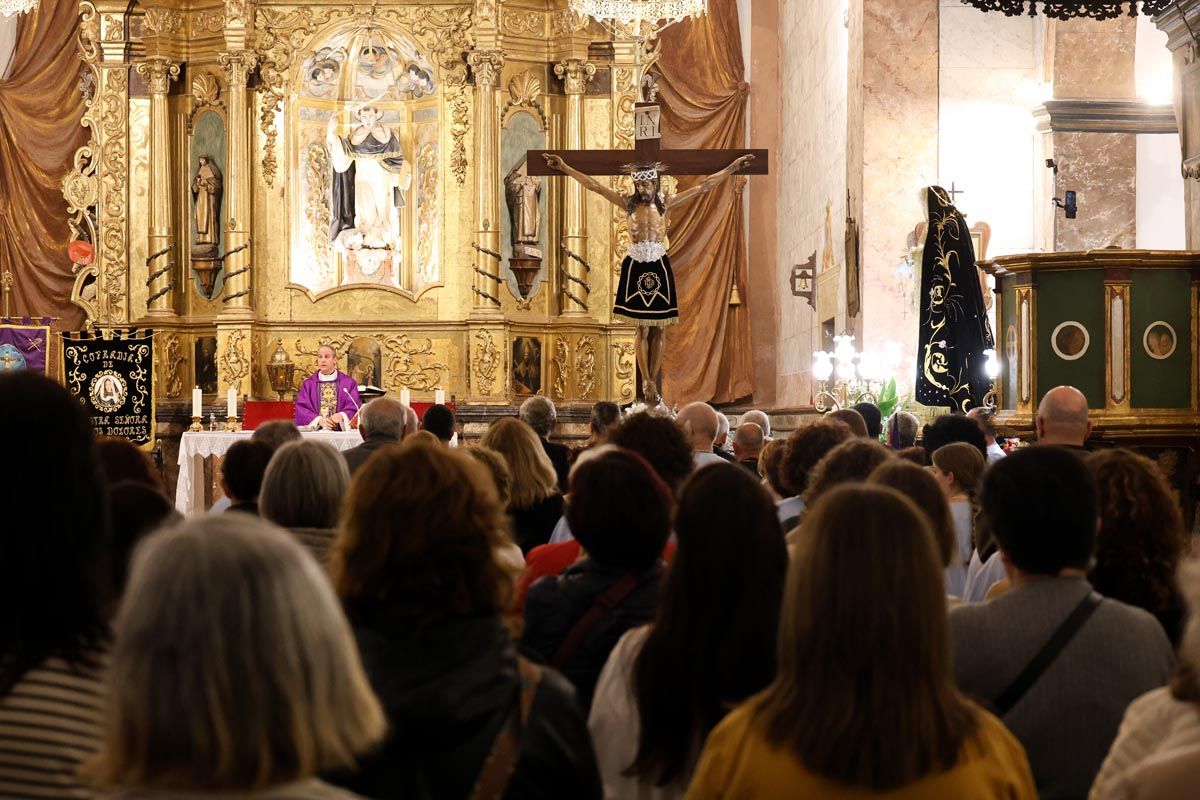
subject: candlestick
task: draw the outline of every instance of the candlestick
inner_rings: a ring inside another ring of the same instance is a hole
[[[411,391],[407,388],[403,388],[400,393],[400,401],[403,405],[411,407]]]
[[[192,423],[188,430],[192,432],[199,432],[203,430],[201,423],[201,418],[198,414],[192,417]]]
[[[237,414],[237,399],[236,390],[234,387],[230,386],[227,391],[227,418],[236,418]]]
[[[441,389],[437,389],[435,392],[435,404],[445,404],[445,391]]]
[[[192,417],[195,419],[199,419],[202,415],[202,390],[198,387],[194,387],[192,394]]]

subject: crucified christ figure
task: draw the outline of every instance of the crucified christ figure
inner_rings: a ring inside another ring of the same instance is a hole
[[[674,280],[666,249],[667,215],[671,209],[717,187],[721,182],[746,166],[756,157],[752,154],[741,155],[722,170],[706,177],[697,185],[666,199],[662,196],[658,164],[634,164],[629,169],[634,187],[633,193],[626,197],[592,177],[571,167],[558,155],[545,152],[544,157],[549,167],[578,181],[587,189],[607,199],[626,214],[632,242],[622,263],[614,304],[613,316],[637,324],[636,357],[643,380],[643,398],[651,407],[659,403],[658,381],[663,363],[665,328],[678,322],[678,303]]]

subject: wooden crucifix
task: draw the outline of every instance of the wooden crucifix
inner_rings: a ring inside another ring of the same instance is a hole
[[[668,211],[719,185],[725,179],[734,174],[768,174],[768,150],[729,149],[699,150],[661,149],[660,108],[654,100],[656,90],[651,79],[648,94],[650,101],[635,104],[635,148],[631,150],[529,150],[526,160],[529,175],[546,176],[563,173],[613,203],[627,215],[632,242],[622,263],[613,310],[614,316],[637,325],[636,357],[642,377],[642,397],[650,406],[659,404],[665,328],[678,321],[678,298],[665,244]],[[662,196],[659,177],[664,173],[675,175],[707,175],[704,181],[667,199]],[[592,177],[629,174],[635,184],[633,194],[626,196]]]

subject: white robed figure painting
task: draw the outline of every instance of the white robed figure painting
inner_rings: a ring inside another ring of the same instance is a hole
[[[405,204],[405,195],[412,184],[412,169],[405,157],[399,140],[394,131],[382,122],[382,113],[374,106],[366,103],[352,112],[358,123],[346,136],[337,136],[337,113],[330,117],[326,136],[333,173],[329,241],[344,250],[374,249],[399,250],[401,236],[401,212]]]

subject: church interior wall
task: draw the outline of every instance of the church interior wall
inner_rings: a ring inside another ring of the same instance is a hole
[[[782,2],[780,12],[780,84],[789,88],[782,95],[780,118],[781,142],[776,163],[779,176],[778,215],[778,272],[773,288],[781,298],[778,345],[778,387],[776,404],[782,406],[808,405],[812,396],[808,370],[815,350],[820,348],[820,320],[804,299],[792,296],[790,285],[791,266],[804,263],[815,251],[819,273],[827,247],[834,255],[833,280],[818,278],[818,309],[832,308],[839,331],[846,326],[843,282],[840,278],[846,214],[847,64],[849,46],[845,0],[815,0],[803,3]]]
[[[863,328],[857,346],[880,351],[888,340],[900,342],[904,358],[914,358],[917,339],[916,274],[906,249],[909,237],[924,215],[918,190],[938,174],[939,77],[939,0],[865,0],[863,30],[864,140],[862,244]]]
[[[756,177],[750,188],[746,205],[749,278],[747,288],[749,299],[755,394],[755,405],[778,406],[778,363],[781,308],[794,312],[791,291],[782,291],[779,282],[780,261],[778,252],[780,179],[777,167],[770,174]],[[739,0],[739,10],[745,9],[742,29],[748,80],[750,84],[748,137],[750,145],[769,149],[776,164],[781,141],[780,108],[783,86],[780,81],[780,0]]]
[[[938,183],[949,189],[952,184],[966,193],[957,197],[968,223],[985,222],[992,228],[988,256],[1027,252],[1035,249],[1034,224],[1037,135],[1031,110],[1041,99],[1041,79],[1039,17],[983,14],[957,0],[942,0],[940,14]]]

